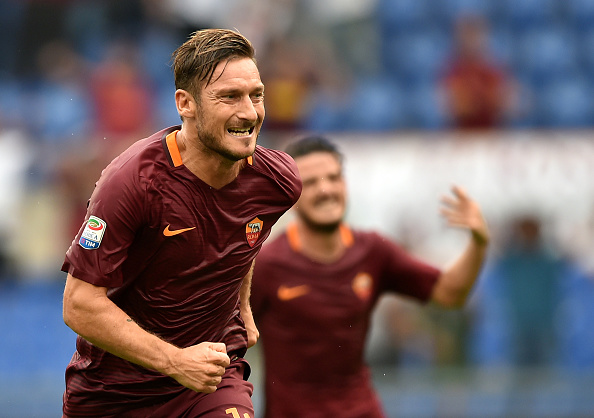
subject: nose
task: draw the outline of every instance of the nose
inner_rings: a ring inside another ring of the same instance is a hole
[[[318,192],[321,194],[328,194],[332,192],[333,190],[333,182],[329,180],[329,179],[325,177],[321,177],[318,182]]]
[[[238,109],[237,116],[242,119],[251,121],[253,122],[257,120],[259,116],[257,111],[256,106],[253,102],[250,96],[245,96],[241,101]]]

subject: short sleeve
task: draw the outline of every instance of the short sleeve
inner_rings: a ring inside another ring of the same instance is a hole
[[[68,250],[62,270],[69,273],[75,277],[98,286],[111,287],[122,286],[123,280],[120,267],[127,257],[128,249],[135,237],[137,231],[146,221],[146,209],[147,190],[139,176],[127,170],[107,167],[97,185],[89,201],[85,222]],[[101,235],[93,234],[93,227],[98,228],[100,224],[104,229]]]
[[[385,238],[375,235],[376,241],[376,254],[380,255],[383,262],[382,274],[380,279],[382,290],[394,292],[417,299],[423,302],[427,302],[431,295],[434,286],[441,272],[439,269],[409,254],[401,247],[395,243]]]

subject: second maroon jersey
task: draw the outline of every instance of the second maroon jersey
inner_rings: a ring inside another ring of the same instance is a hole
[[[301,184],[294,161],[285,153],[258,147],[234,181],[219,189],[214,189],[191,173],[183,164],[175,141],[175,126],[138,142],[114,160],[103,172],[90,199],[86,220],[67,253],[62,269],[77,278],[108,289],[110,299],[146,330],[182,348],[205,341],[226,343],[227,351],[243,355],[247,346],[246,330],[239,314],[239,290],[243,279],[275,222],[299,197]],[[109,354],[79,337],[76,352],[66,372],[65,410],[75,415],[100,405],[107,414],[112,406],[116,414],[120,405],[149,404],[180,390],[181,386],[172,379]]]
[[[375,233],[349,230],[345,225],[341,226],[342,238],[347,246],[345,254],[335,263],[325,264],[313,261],[300,252],[301,244],[294,224],[289,229],[263,248],[256,261],[252,285],[252,307],[261,336],[265,366],[266,416],[276,418],[299,417],[380,417],[382,412],[372,386],[368,369],[364,363],[364,348],[373,309],[382,294],[388,291],[427,302],[440,271],[413,258],[397,245]]]

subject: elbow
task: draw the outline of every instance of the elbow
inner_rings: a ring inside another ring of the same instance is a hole
[[[63,305],[62,314],[64,323],[70,328],[74,330],[75,326],[75,318],[76,316],[75,311],[71,297],[65,294],[63,300]]]
[[[446,306],[444,306],[448,309],[455,310],[463,309],[466,304],[466,298],[464,297],[462,298],[458,298],[453,300]]]
[[[462,309],[466,304],[468,297],[468,292],[455,292],[451,291],[447,292],[434,292],[430,300],[442,308],[453,310]]]
[[[81,325],[81,321],[84,317],[81,304],[77,302],[76,298],[74,296],[71,292],[66,292],[64,293],[62,314],[64,323],[75,332],[79,333]]]

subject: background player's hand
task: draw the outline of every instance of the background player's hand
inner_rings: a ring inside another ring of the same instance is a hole
[[[172,366],[173,372],[167,373],[181,384],[195,391],[209,393],[216,391],[216,387],[221,381],[226,367],[230,364],[230,360],[226,352],[226,347],[224,343],[218,343],[204,342],[199,344],[178,350],[172,361]]]
[[[469,229],[472,233],[474,239],[478,244],[485,245],[489,242],[489,232],[487,224],[481,212],[479,205],[469,197],[463,189],[455,185],[452,189],[452,196],[445,196],[441,199],[443,206],[441,209],[441,213],[445,218],[450,226]]]

